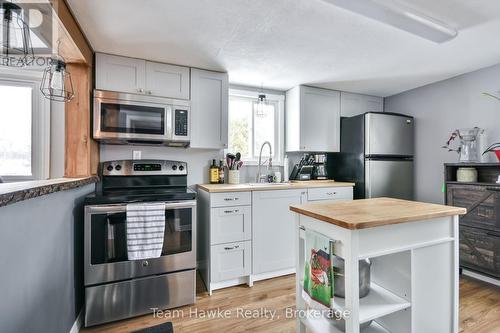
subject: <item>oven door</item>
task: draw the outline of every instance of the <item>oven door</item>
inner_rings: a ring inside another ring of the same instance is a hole
[[[120,205],[98,205],[85,207],[84,248],[85,282],[86,286],[127,279],[195,268],[196,264],[196,200],[180,202],[166,202],[165,219],[165,229],[162,253],[160,257],[151,259],[129,261],[127,253],[126,226],[126,204]]]
[[[168,123],[171,118],[172,109],[171,105],[156,103],[150,103],[143,101],[137,101],[96,97],[94,99],[94,113],[93,126],[94,138],[100,140],[140,140],[144,141],[161,142],[167,141],[171,135]]]

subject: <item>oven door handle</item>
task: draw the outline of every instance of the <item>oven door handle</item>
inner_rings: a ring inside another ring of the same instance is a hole
[[[90,214],[101,213],[107,213],[110,215],[115,213],[126,212],[126,204],[118,204],[116,205],[105,205],[87,206],[86,208]],[[188,200],[190,201],[174,202],[165,202],[165,209],[168,210],[187,208],[196,208],[196,200]],[[159,203],[157,202],[144,202],[144,204],[151,203]]]

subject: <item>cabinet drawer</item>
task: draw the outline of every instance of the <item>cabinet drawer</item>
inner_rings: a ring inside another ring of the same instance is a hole
[[[336,200],[340,199],[345,200],[353,200],[353,187],[331,187],[329,188],[312,188],[308,189],[308,201],[331,200]]]
[[[500,231],[500,192],[488,191],[486,187],[482,186],[460,185],[449,185],[447,191],[447,204],[454,206],[467,208],[467,214],[460,217],[460,224],[473,227],[478,227],[487,229]]]
[[[233,207],[213,208],[211,210],[210,228],[211,230],[211,245],[223,243],[250,240],[251,238],[251,206],[231,206]]]
[[[498,277],[500,277],[500,233],[474,228],[472,228],[461,225],[460,228],[460,265],[464,267],[469,268]]]
[[[211,207],[219,207],[234,206],[247,205],[251,205],[251,192],[228,192],[226,193],[215,193],[211,194]]]
[[[251,241],[247,241],[243,242],[238,242],[215,245],[211,246],[211,282],[217,282],[232,279],[249,275],[251,267]]]

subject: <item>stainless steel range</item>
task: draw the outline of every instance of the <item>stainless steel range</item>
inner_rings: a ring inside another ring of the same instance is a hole
[[[85,325],[89,326],[148,313],[153,308],[165,309],[195,303],[196,233],[196,193],[187,188],[187,165],[183,162],[158,160],[122,160],[101,163],[99,172],[101,179],[96,188],[96,192],[85,199],[84,253],[85,308]],[[127,203],[165,203],[165,228],[161,256],[153,259],[129,260],[127,249]]]

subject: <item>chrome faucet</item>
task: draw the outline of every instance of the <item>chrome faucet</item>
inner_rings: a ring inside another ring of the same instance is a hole
[[[262,178],[260,173],[261,167],[262,152],[265,145],[267,144],[269,147],[269,161],[268,168],[269,170],[272,166],[272,149],[271,145],[269,141],[265,141],[262,145],[260,149],[258,164],[258,167],[256,177],[256,182],[259,183],[261,182]]]

